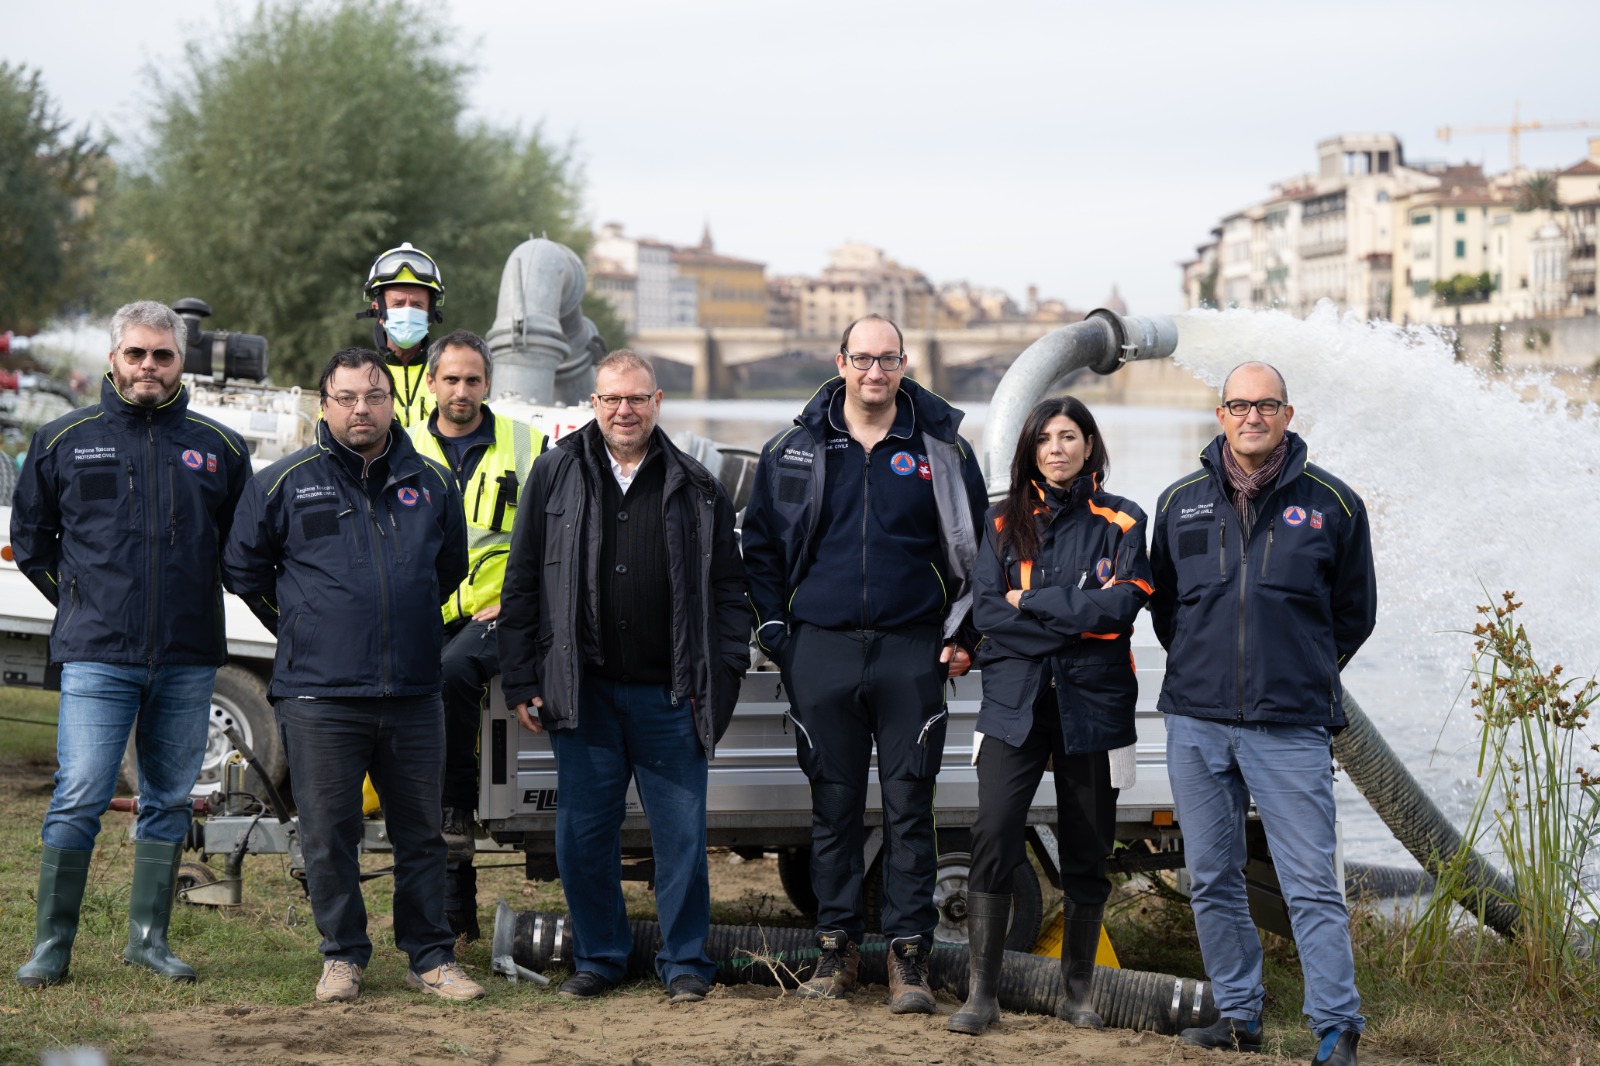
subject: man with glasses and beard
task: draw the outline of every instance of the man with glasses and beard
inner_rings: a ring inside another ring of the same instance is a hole
[[[871,314],[846,327],[835,363],[840,376],[824,383],[790,429],[768,442],[761,454],[741,534],[760,646],[781,669],[801,765],[810,780],[813,809],[812,884],[817,897],[819,962],[800,994],[816,998],[841,999],[855,987],[865,926],[863,851],[869,760],[876,740],[884,817],[882,933],[890,940],[890,1011],[932,1014],[935,1002],[926,982],[926,961],[937,916],[933,900],[936,860],[933,796],[945,739],[944,681],[967,671],[976,637],[968,628],[972,570],[987,500],[973,447],[956,433],[963,413],[905,376],[906,357],[899,327]]]
[[[1169,653],[1158,708],[1166,714],[1168,772],[1182,831],[1197,932],[1220,1017],[1212,1026],[1186,1029],[1179,1038],[1200,1046],[1259,1052],[1262,1044],[1262,949],[1248,906],[1244,874],[1246,813],[1253,796],[1274,860],[1302,963],[1305,1013],[1319,1039],[1314,1066],[1355,1066],[1362,1028],[1343,888],[1333,866],[1337,847],[1331,737],[1345,726],[1339,672],[1371,633],[1376,620],[1376,583],[1366,509],[1345,483],[1309,461],[1305,440],[1287,430],[1294,413],[1282,375],[1268,363],[1246,362],[1229,373],[1215,414],[1223,432],[1202,452],[1202,468],[1168,488],[1158,500],[1150,553],[1155,591],[1149,604],[1157,637]]]
[[[314,995],[318,1002],[351,1002],[359,996],[372,950],[359,878],[363,779],[369,774],[382,804],[394,858],[394,938],[409,958],[406,985],[452,1001],[475,1000],[485,993],[454,961],[454,937],[442,913],[447,850],[440,827],[444,729],[441,696],[442,604],[468,572],[463,509],[453,477],[441,465],[420,456],[394,419],[394,382],[381,356],[373,350],[347,347],[331,357],[319,380],[322,416],[315,443],[271,465],[252,482],[241,502],[223,562],[228,585],[278,638],[270,690],[291,775],[308,888],[325,964]]]
[[[239,434],[191,411],[181,379],[187,327],[179,314],[151,300],[120,307],[112,319],[110,363],[98,404],[72,412],[36,431],[15,490],[10,533],[16,565],[57,608],[49,644],[50,661],[61,666],[57,775],[44,822],[34,950],[17,974],[19,984],[37,988],[65,981],[100,819],[115,791],[120,761],[131,731],[138,756],[140,808],[136,823],[127,961],[174,981],[194,981],[196,972],[171,952],[166,941],[178,868],[191,817],[191,791],[203,762],[210,725],[210,701],[216,669],[227,659],[219,561],[238,500],[251,476],[248,452]]]

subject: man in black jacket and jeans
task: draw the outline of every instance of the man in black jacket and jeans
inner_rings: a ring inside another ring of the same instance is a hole
[[[936,856],[933,798],[946,732],[943,683],[970,665],[971,576],[987,498],[973,448],[956,433],[963,414],[904,376],[906,361],[900,329],[887,319],[871,314],[845,329],[836,363],[841,376],[825,383],[790,428],[763,448],[743,527],[743,545],[761,646],[781,667],[796,729],[798,758],[811,784],[813,810],[812,883],[818,899],[819,963],[800,994],[838,999],[854,988],[865,923],[863,892],[864,808],[874,739],[884,809],[883,934],[890,939],[890,1011],[932,1014],[935,1003],[924,976],[937,913],[933,902]]]
[[[609,354],[596,368],[593,421],[538,458],[515,527],[502,594],[499,633],[504,694],[525,729],[549,732],[558,770],[557,861],[574,931],[574,976],[560,987],[564,999],[602,996],[623,978],[633,942],[621,890],[621,829],[628,781],[634,780],[649,821],[662,942],[656,968],[673,1004],[703,1000],[715,971],[705,951],[710,906],[706,846],[707,762],[730,720],[749,653],[750,617],[731,504],[721,484],[656,428],[662,396],[649,363],[625,348]]]
[[[468,572],[464,513],[453,477],[440,465],[417,454],[408,436],[393,422],[394,380],[377,351],[347,347],[330,358],[319,383],[323,417],[315,443],[271,465],[250,485],[241,502],[224,558],[226,582],[278,639],[270,690],[290,768],[309,893],[325,959],[316,1001],[349,1002],[358,998],[372,950],[361,892],[359,858],[363,777],[369,774],[381,800],[394,856],[394,931],[396,946],[410,957],[406,985],[455,1002],[479,998],[484,991],[455,964],[453,935],[442,913],[447,849],[440,829],[444,730],[441,696],[442,603]]]

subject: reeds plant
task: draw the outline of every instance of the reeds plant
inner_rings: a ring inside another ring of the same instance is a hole
[[[1475,935],[1480,949],[1491,935],[1480,911],[1475,929],[1464,929],[1453,901],[1462,895],[1471,848],[1499,856],[1519,913],[1514,942],[1515,973],[1502,975],[1521,984],[1522,991],[1591,1014],[1600,1007],[1600,971],[1596,968],[1600,910],[1590,863],[1600,842],[1600,774],[1580,764],[1600,748],[1589,741],[1584,728],[1600,695],[1595,680],[1565,678],[1560,664],[1542,670],[1517,612],[1522,605],[1507,591],[1498,603],[1476,608],[1483,618],[1472,632],[1475,651],[1469,688],[1480,735],[1476,775],[1481,785],[1456,854],[1443,859],[1436,889],[1407,932],[1406,965],[1434,976],[1459,954],[1446,950],[1452,938]],[[1504,960],[1504,952],[1478,952],[1478,956]]]

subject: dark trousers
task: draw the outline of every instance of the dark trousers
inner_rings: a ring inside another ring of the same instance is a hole
[[[413,972],[423,973],[454,959],[454,937],[442,916],[446,848],[441,832],[440,788],[443,739],[442,711],[438,695],[389,699],[281,699],[276,705],[279,732],[290,768],[309,895],[324,957],[367,966],[372,952],[360,882],[359,843],[362,831],[362,781],[369,773],[382,803],[394,860],[393,926],[396,946],[408,955]]]
[[[444,724],[445,732],[444,749],[443,806],[469,812],[475,810],[478,797],[478,748],[481,713],[491,680],[499,671],[498,642],[493,622],[457,621],[447,627],[442,659]]]
[[[801,624],[792,635],[783,675],[796,728],[798,759],[810,782],[813,808],[812,883],[818,902],[817,930],[841,930],[858,943],[865,935],[865,909],[862,891],[864,832],[870,762],[875,739],[884,825],[882,932],[888,938],[918,937],[930,948],[937,915],[932,899],[937,865],[933,801],[935,781],[942,759],[947,721],[942,692],[945,668],[938,660],[942,645],[937,627],[895,631],[832,631]]]
[[[1021,747],[1014,747],[995,737],[983,738],[978,757],[979,809],[972,828],[972,864],[969,876],[970,891],[1011,894],[1013,872],[1026,862],[1025,821],[1048,761],[1053,761],[1058,823],[1059,858],[1064,895],[1075,903],[1088,906],[1103,904],[1111,892],[1106,867],[1114,843],[1117,791],[1111,787],[1107,753],[1068,754],[1064,751],[1055,689],[1046,687],[1034,705],[1033,726]]]

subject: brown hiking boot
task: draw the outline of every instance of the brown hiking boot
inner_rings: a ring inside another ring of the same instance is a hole
[[[888,964],[889,994],[888,1000],[891,1013],[900,1014],[914,1013],[935,1014],[935,999],[927,984],[926,971],[926,958],[920,937],[908,937],[891,940]]]
[[[859,947],[841,929],[816,934],[820,954],[812,976],[798,987],[797,992],[803,998],[841,999],[848,995],[857,985],[860,957]]]

